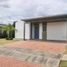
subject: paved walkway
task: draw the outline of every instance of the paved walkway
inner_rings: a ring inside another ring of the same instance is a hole
[[[43,65],[35,64],[30,63],[23,61],[18,60],[14,58],[8,57],[0,56],[0,67],[43,67]]]
[[[0,56],[8,57],[12,58],[11,57],[16,59],[17,60],[24,61],[25,62],[29,62],[34,64],[38,64],[39,65],[40,64],[47,67],[58,67],[60,60],[62,56],[61,54],[48,53],[46,52],[33,50],[29,49],[15,48],[14,48],[0,47]]]
[[[7,44],[6,46],[2,47],[0,47],[0,67],[58,67],[61,57],[62,59],[62,54],[64,50],[65,46],[65,44],[61,43],[56,43],[46,42],[32,41],[18,41],[20,42],[16,42],[11,44]]]

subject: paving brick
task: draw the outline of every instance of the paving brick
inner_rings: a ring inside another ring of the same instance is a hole
[[[33,41],[20,41],[13,43],[5,45],[7,46],[1,47],[0,48],[0,67],[58,67],[58,65],[62,56],[61,54],[63,53],[65,48],[65,44],[63,43],[57,43],[47,42]]]
[[[18,59],[8,57],[0,56],[0,67],[45,67],[43,65],[30,63],[28,62],[22,61],[16,60]]]
[[[37,50],[42,51],[54,52],[55,54],[55,52],[58,53],[62,52],[60,53],[64,52],[66,44],[67,43],[62,43],[52,42],[48,42],[36,41],[19,41],[14,43],[8,44],[5,46],[10,47],[16,48],[16,47],[20,48],[24,48]]]
[[[0,47],[0,56],[8,57],[12,58],[11,57],[21,61],[24,61],[25,63],[25,61],[30,63],[33,64],[31,63],[36,64],[40,64],[44,66],[51,67],[58,67],[60,60],[61,56],[62,58],[61,54],[49,53],[45,52],[47,53],[40,51],[41,52],[34,50],[31,51],[33,52],[28,52],[27,49],[20,48],[21,49],[17,50],[18,48],[12,48],[14,49],[7,47]],[[22,52],[19,50],[24,50]],[[29,48],[28,50],[30,50]],[[1,55],[1,53],[2,53],[2,54]]]

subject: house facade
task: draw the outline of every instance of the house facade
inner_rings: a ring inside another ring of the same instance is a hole
[[[15,32],[15,39],[20,39],[25,40],[23,39],[32,40],[56,40],[67,41],[67,15],[56,15],[56,16],[42,17],[38,18],[24,19],[20,21],[17,21],[15,24],[15,28],[18,30],[16,31]]]

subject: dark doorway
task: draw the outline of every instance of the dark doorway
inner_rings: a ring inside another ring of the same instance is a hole
[[[34,24],[34,39],[39,39],[39,24]]]

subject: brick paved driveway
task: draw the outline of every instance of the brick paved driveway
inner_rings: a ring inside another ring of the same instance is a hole
[[[17,42],[10,44],[5,45],[8,47],[12,47],[15,48],[13,47],[24,48],[28,48],[41,51],[46,51],[55,52],[59,52],[57,53],[62,52],[63,52],[65,47],[66,43],[62,43],[52,42],[48,42],[36,41],[21,41]]]
[[[41,58],[40,54],[41,52],[51,52],[51,53],[55,53],[58,54],[58,53],[63,53],[65,47],[65,44],[63,43],[40,42],[40,41],[19,41],[11,44],[7,44],[7,45],[1,48],[0,48],[0,67],[45,67],[45,65],[44,66],[42,64],[37,63],[38,62],[38,60],[40,61],[39,59],[37,59],[37,61],[34,60],[32,60],[35,61],[36,63],[32,63],[27,61],[23,61],[21,60],[23,55],[22,56],[20,52],[17,52],[21,50],[18,50],[18,49],[28,49],[27,51],[26,50],[25,51],[20,51],[23,52],[25,54],[26,51],[26,54],[28,54],[25,56],[29,55],[32,56],[32,58],[36,59],[36,56],[33,56],[38,53],[38,55],[37,58]],[[28,60],[29,56],[28,57],[26,57],[26,59],[23,58],[24,60]],[[31,55],[29,53],[34,53]],[[6,47],[5,49],[4,47]],[[15,49],[17,49],[17,51]],[[40,52],[39,54],[38,52]],[[44,53],[42,55],[45,54]],[[35,51],[35,52],[32,52]],[[55,55],[54,55],[55,58]],[[32,51],[32,50],[34,50]],[[39,51],[37,52],[37,51]],[[28,52],[30,52],[28,53]],[[9,56],[9,55],[11,55]],[[17,58],[19,58],[17,59]],[[44,62],[46,62],[44,61]],[[6,48],[7,48],[7,49]],[[29,51],[28,50],[29,50]],[[27,52],[28,51],[28,52]],[[34,55],[33,55],[34,54]],[[53,55],[52,56],[53,56]],[[50,58],[51,59],[51,58]],[[54,59],[55,60],[55,59]],[[29,60],[30,61],[30,60]],[[37,64],[36,63],[37,63]]]

